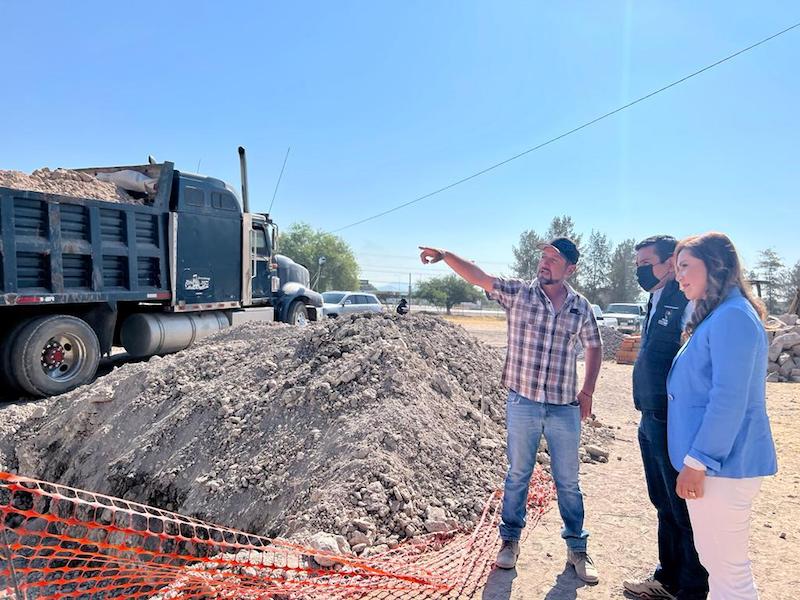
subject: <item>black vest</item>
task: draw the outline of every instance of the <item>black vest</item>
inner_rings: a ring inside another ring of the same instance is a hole
[[[667,412],[666,380],[673,360],[681,345],[681,321],[688,301],[679,288],[679,284],[673,280],[664,287],[657,306],[651,306],[652,318],[644,323],[639,353],[633,369],[633,393],[635,407],[639,410],[654,410]]]

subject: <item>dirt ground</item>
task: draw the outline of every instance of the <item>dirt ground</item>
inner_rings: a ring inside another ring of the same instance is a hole
[[[581,484],[585,496],[586,526],[590,533],[589,548],[602,577],[599,584],[589,587],[578,579],[571,567],[566,567],[564,546],[559,534],[561,525],[557,507],[553,507],[523,544],[517,569],[511,571],[493,570],[482,596],[482,600],[558,600],[623,598],[622,581],[630,576],[647,576],[657,562],[656,516],[647,496],[636,433],[639,418],[631,402],[631,367],[607,362],[603,366],[595,395],[594,413],[603,423],[620,426],[616,441],[610,444],[611,456],[608,464],[581,465]],[[769,409],[779,460],[779,475],[766,479],[756,502],[752,523],[751,554],[756,580],[762,600],[786,600],[797,598],[800,584],[800,467],[800,433],[797,426],[800,415],[800,384],[768,383],[767,390]],[[505,322],[501,319],[453,318],[453,320],[487,343],[500,347],[505,346]]]
[[[594,586],[587,586],[577,579],[572,568],[565,565],[565,550],[559,535],[560,519],[555,505],[525,540],[517,569],[511,571],[493,570],[484,591],[477,596],[483,600],[561,600],[623,598],[621,583],[626,577],[647,575],[656,563],[656,516],[647,496],[636,435],[638,416],[631,402],[631,367],[607,362],[603,365],[595,397],[594,412],[603,423],[618,426],[616,441],[610,443],[611,458],[607,464],[583,464],[581,472],[583,490],[586,498],[586,526],[591,533],[590,550],[600,571],[601,582]],[[763,600],[797,599],[800,582],[800,455],[800,435],[797,424],[800,419],[800,384],[769,383],[767,389],[770,415],[779,457],[779,475],[767,479],[756,502],[752,528],[751,556],[757,583]],[[459,323],[479,339],[501,348],[506,344],[504,319],[480,317],[453,317],[452,321]],[[0,408],[0,427],[10,414]]]

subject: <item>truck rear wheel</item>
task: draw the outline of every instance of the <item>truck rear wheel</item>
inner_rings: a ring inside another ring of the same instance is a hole
[[[18,332],[11,348],[11,373],[17,385],[23,390],[35,396],[50,396],[64,393],[91,380],[96,372],[100,356],[100,348],[98,339],[93,329],[84,321],[76,317],[64,315],[57,315],[38,318],[31,321]]]
[[[5,332],[0,343],[0,385],[7,387],[10,391],[17,392],[21,391],[12,373],[12,353],[14,342],[18,339],[18,335],[21,329],[29,323],[29,319],[22,319],[17,323]]]
[[[299,299],[292,302],[289,308],[287,316],[287,323],[294,325],[304,325],[308,323],[308,315],[304,304]]]

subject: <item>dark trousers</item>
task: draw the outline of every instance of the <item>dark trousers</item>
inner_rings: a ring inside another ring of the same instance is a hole
[[[660,563],[653,576],[681,600],[706,599],[708,591],[708,574],[700,562],[694,546],[692,529],[685,501],[676,495],[677,472],[671,464],[668,453],[666,412],[646,410],[642,412],[638,435],[650,501],[657,510],[659,559]]]

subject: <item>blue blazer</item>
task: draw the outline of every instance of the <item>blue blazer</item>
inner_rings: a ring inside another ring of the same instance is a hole
[[[771,475],[777,473],[777,459],[766,408],[766,372],[768,347],[766,333],[757,312],[736,287],[700,324],[675,357],[667,381],[668,403],[668,444],[671,463],[679,471],[684,467],[684,458],[687,454],[707,466],[707,475],[734,478],[743,478]]]

